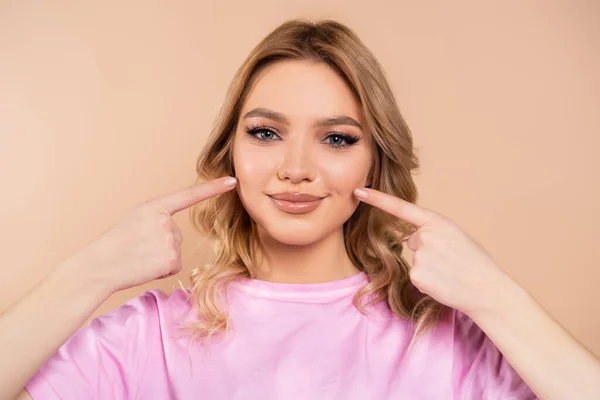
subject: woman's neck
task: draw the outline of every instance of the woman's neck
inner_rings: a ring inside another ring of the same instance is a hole
[[[287,245],[275,240],[264,232],[259,232],[260,243],[259,248],[261,257],[257,257],[254,269],[256,279],[273,282],[288,283],[317,283],[328,282],[343,279],[357,274],[359,270],[352,264],[345,250],[343,231],[335,232],[317,242],[304,246]]]

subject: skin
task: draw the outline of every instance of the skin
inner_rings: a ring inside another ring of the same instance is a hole
[[[323,117],[345,115],[361,122],[357,106],[339,77],[322,64],[291,62],[274,65],[265,70],[253,89],[241,117],[254,106],[269,107],[286,116],[288,123],[275,127],[281,134],[281,141],[262,143],[247,140],[243,125],[252,121],[240,121],[233,146],[239,196],[258,225],[263,255],[258,262],[257,279],[299,283],[337,279],[357,273],[344,253],[341,226],[361,201],[419,227],[406,244],[415,253],[410,278],[418,289],[444,304],[466,313],[481,327],[526,382],[541,399],[600,399],[600,363],[537,304],[531,296],[505,274],[483,247],[447,218],[430,210],[378,191],[364,188],[370,164],[368,132],[353,132],[362,138],[351,148],[333,150],[321,139],[332,128],[357,129],[343,126],[314,129],[314,121]],[[180,254],[181,234],[171,218],[173,214],[209,197],[231,190],[234,186],[221,179],[185,189],[142,204],[115,227],[60,265],[43,281],[0,317],[0,357],[12,361],[0,364],[0,399],[31,398],[22,388],[39,368],[112,293],[178,272],[181,267]],[[327,196],[317,210],[302,216],[283,214],[275,208],[266,193],[297,190]]]
[[[579,343],[556,321],[521,287],[504,273],[485,249],[449,219],[432,211],[381,192],[365,188],[356,188],[355,195],[363,201],[381,209],[396,217],[413,224],[419,228],[409,239],[407,245],[414,253],[413,266],[410,273],[411,280],[420,291],[428,294],[440,302],[464,312],[484,331],[513,367],[539,398],[544,400],[579,399],[600,399],[600,361]]]
[[[226,177],[183,189],[145,202],[136,207],[115,226],[53,269],[47,277],[0,316],[0,359],[11,361],[0,363],[0,400],[11,399],[32,399],[23,388],[44,362],[64,344],[101,304],[115,292],[178,273],[181,269],[181,250],[182,234],[172,218],[174,214],[206,199],[231,190],[235,187],[235,179]]]
[[[414,253],[410,278],[417,288],[442,303],[465,313],[481,327],[534,392],[542,399],[600,399],[600,362],[571,336],[522,288],[507,276],[486,250],[448,218],[393,196],[364,187],[371,161],[369,148],[372,144],[367,132],[360,131],[361,140],[346,150],[332,150],[322,144],[323,131],[312,128],[317,119],[341,114],[360,119],[358,105],[341,79],[325,65],[306,61],[289,61],[275,64],[264,70],[254,86],[242,111],[234,144],[234,164],[240,183],[238,191],[247,210],[259,226],[264,258],[257,263],[256,279],[301,283],[338,279],[354,273],[343,250],[342,224],[356,208],[357,203],[350,193],[360,200],[419,227],[406,244]],[[325,202],[316,210],[300,217],[279,212],[265,194],[286,190],[328,195]],[[245,132],[246,126],[272,126],[274,135],[268,134],[270,140],[262,143],[251,141]],[[247,112],[256,108],[266,108],[279,113],[287,120],[285,124],[264,116],[243,118]]]
[[[353,194],[354,188],[364,186],[371,166],[371,136],[360,127],[352,125],[355,121],[363,127],[361,110],[352,93],[342,79],[326,64],[307,61],[286,61],[270,65],[260,73],[242,109],[235,134],[233,156],[236,175],[239,181],[238,192],[246,210],[258,225],[262,257],[257,260],[256,278],[262,280],[301,283],[325,282],[351,276],[358,272],[347,256],[344,246],[343,223],[352,215],[359,203]],[[277,209],[268,194],[282,192],[300,192],[326,197],[314,212],[298,215],[285,213]],[[353,145],[339,147],[345,143],[339,133],[352,135],[359,139]],[[279,114],[279,118],[255,110],[266,110]],[[248,134],[247,129],[257,127],[266,129]],[[334,118],[344,117],[345,121],[332,122]],[[327,119],[331,124],[320,126]]]

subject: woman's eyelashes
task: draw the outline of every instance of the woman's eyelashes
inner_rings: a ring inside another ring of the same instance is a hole
[[[351,146],[360,140],[360,136],[339,132],[329,132],[322,141],[322,142],[335,149],[346,148]],[[259,143],[266,143],[268,142],[282,140],[273,128],[262,126],[256,126],[254,127],[246,127],[245,130],[248,135],[254,140]]]
[[[327,135],[324,140],[327,141],[329,145],[335,148],[342,148],[351,146],[357,142],[360,138],[359,136],[341,133],[336,133],[334,132]]]
[[[248,135],[255,140],[260,143],[276,140],[281,140],[281,138],[276,134],[274,130],[268,127],[260,126],[254,127],[247,127],[245,130]]]

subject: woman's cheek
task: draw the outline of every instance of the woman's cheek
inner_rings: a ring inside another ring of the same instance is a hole
[[[243,183],[256,185],[267,182],[273,173],[274,166],[276,162],[274,155],[267,148],[263,148],[241,144],[235,149],[234,156],[234,165],[237,178]]]
[[[330,188],[339,194],[344,195],[348,193],[352,193],[355,188],[363,186],[367,177],[369,164],[360,158],[353,157],[351,158],[340,160],[330,160],[330,162],[322,163],[321,170],[326,179]]]

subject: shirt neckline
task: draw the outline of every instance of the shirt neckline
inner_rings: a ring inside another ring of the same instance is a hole
[[[245,278],[232,283],[232,287],[251,296],[275,300],[301,302],[314,303],[329,302],[356,293],[359,286],[364,286],[368,280],[368,276],[365,272],[362,271],[350,277],[338,280],[328,282],[309,284],[304,284],[284,283],[264,281],[256,279]]]

